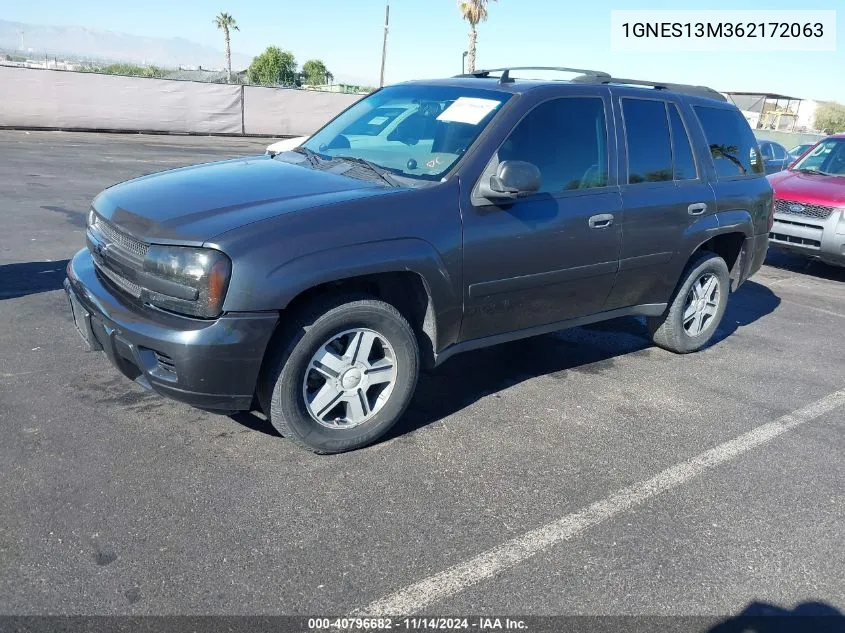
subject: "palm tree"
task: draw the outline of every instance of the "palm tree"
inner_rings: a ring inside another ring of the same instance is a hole
[[[235,19],[229,14],[225,12],[222,12],[217,15],[214,21],[218,29],[222,30],[224,34],[225,42],[226,57],[228,76],[228,81],[231,82],[231,75],[232,75],[231,60],[230,31],[233,30],[238,31],[239,29]]]
[[[463,19],[467,21],[470,25],[469,41],[467,61],[467,72],[471,73],[475,71],[477,35],[477,25],[481,22],[486,21],[488,14],[488,5],[490,0],[457,0],[458,7]]]

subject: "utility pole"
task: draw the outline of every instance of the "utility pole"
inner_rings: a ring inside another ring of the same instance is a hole
[[[381,63],[380,82],[379,86],[384,87],[384,79],[386,56],[388,32],[389,28],[389,0],[387,0],[386,5],[385,16],[384,31],[383,46]]]

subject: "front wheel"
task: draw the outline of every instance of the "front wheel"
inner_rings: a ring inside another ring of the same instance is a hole
[[[726,263],[719,255],[709,252],[702,252],[688,265],[683,278],[667,310],[662,316],[649,318],[648,322],[653,341],[660,347],[678,353],[687,353],[699,350],[707,344],[714,334],[725,312],[729,293],[729,271]]]
[[[311,305],[302,312],[269,365],[262,405],[272,424],[281,434],[302,447],[317,453],[337,453],[365,446],[377,440],[395,424],[409,403],[415,389],[419,367],[419,354],[415,336],[406,319],[391,305],[373,298],[361,296],[332,298]]]

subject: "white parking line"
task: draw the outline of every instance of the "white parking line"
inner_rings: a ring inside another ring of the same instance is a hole
[[[551,546],[570,539],[590,528],[662,493],[682,485],[697,476],[745,453],[801,425],[811,421],[845,404],[845,388],[776,420],[757,427],[748,432],[664,470],[649,479],[623,489],[575,513],[566,516],[510,540],[439,573],[412,584],[361,609],[356,609],[352,614],[380,616],[415,614],[430,604],[461,592],[467,588],[525,561]]]

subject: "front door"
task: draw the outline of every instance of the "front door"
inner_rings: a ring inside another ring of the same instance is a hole
[[[620,195],[615,183],[610,181],[608,138],[613,138],[609,99],[596,91],[596,95],[555,98],[539,103],[517,125],[498,150],[480,178],[489,178],[502,160],[526,160],[539,168],[542,177],[539,192],[509,203],[495,203],[473,196],[470,207],[464,210],[464,267],[465,311],[460,340],[469,340],[549,324],[601,311],[611,289],[617,269],[620,245]]]

